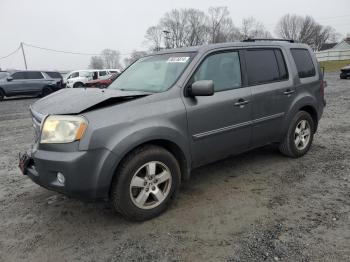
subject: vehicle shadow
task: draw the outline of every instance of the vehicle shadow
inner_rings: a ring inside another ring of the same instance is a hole
[[[215,183],[223,183],[228,179],[235,179],[242,176],[256,175],[259,166],[278,161],[288,161],[272,146],[266,146],[239,155],[230,157],[196,169],[192,172],[191,179],[182,183],[175,206],[171,206],[169,211],[176,210],[179,206],[182,210],[191,202],[188,197],[197,201],[202,201],[200,195],[207,194],[206,190],[210,191],[211,185]],[[122,216],[115,212],[111,202],[95,202],[85,203],[75,199],[69,198],[54,192],[48,191],[44,193],[45,197],[45,201],[50,202],[50,197],[58,200],[53,205],[49,205],[50,212],[58,219],[57,212],[62,215],[62,219],[68,219],[77,226],[87,220],[99,223],[103,220],[103,224],[112,226],[117,224],[122,225],[131,225],[134,223],[125,220]],[[196,203],[202,205],[206,203]]]
[[[3,99],[3,102],[8,101],[13,101],[24,100],[35,99],[39,99],[39,97],[37,96],[16,96],[14,97],[7,97]]]

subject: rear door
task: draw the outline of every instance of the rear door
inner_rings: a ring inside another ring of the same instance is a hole
[[[191,138],[191,146],[193,166],[199,166],[245,150],[249,147],[251,136],[251,128],[250,124],[251,116],[251,88],[245,87],[242,80],[240,52],[236,50],[228,51],[209,54],[200,64],[191,78],[190,83],[200,80],[213,80],[215,92],[213,96],[183,97],[187,112],[188,126],[188,131]]]
[[[25,89],[26,87],[26,92],[31,93],[39,93],[41,92],[44,85],[46,85],[47,81],[44,77],[42,73],[37,71],[27,71],[26,73],[25,71],[26,77],[26,82]]]
[[[252,91],[252,112],[253,116],[252,125],[252,145],[255,147],[279,140],[281,135],[281,128],[283,121],[285,115],[292,102],[295,95],[295,88],[293,84],[293,79],[289,78],[288,68],[286,63],[284,51],[279,48],[252,48],[245,51],[245,58],[247,71],[248,83]]]

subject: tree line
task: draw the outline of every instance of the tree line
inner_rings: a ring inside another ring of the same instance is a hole
[[[124,68],[149,52],[157,51],[166,48],[174,48],[216,43],[239,41],[249,38],[272,38],[273,34],[266,29],[264,25],[253,17],[243,18],[239,26],[235,25],[227,7],[211,7],[205,12],[195,8],[181,9],[174,9],[164,14],[156,25],[150,26],[145,33],[145,38],[150,48],[148,52],[135,50],[127,57],[123,59]],[[310,16],[303,16],[291,14],[286,14],[279,19],[274,31],[276,37],[286,39],[293,39],[299,42],[307,44],[315,51],[319,51],[323,44],[330,42],[336,42],[340,36],[332,26],[323,26]],[[89,67],[98,69],[107,68],[122,68],[120,51],[106,49],[102,51],[101,56],[95,56],[91,58]]]

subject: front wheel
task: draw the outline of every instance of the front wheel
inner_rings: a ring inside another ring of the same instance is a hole
[[[291,122],[288,131],[279,147],[280,152],[285,155],[291,157],[295,158],[300,157],[306,154],[309,150],[311,146],[313,139],[315,128],[315,124],[310,114],[304,111],[299,111],[295,116]]]
[[[0,90],[0,101],[2,101],[3,100],[5,96],[2,90]]]
[[[179,165],[176,159],[170,152],[163,148],[155,146],[149,145],[135,150],[127,156],[116,173],[116,176],[113,182],[111,192],[111,199],[116,210],[129,220],[140,221],[148,220],[157,216],[167,209],[170,203],[174,198],[178,190],[180,183],[180,170]]]

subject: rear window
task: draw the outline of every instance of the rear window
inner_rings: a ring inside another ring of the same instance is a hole
[[[300,78],[304,78],[311,77],[316,75],[316,71],[310,54],[308,50],[306,49],[291,49],[291,52],[295,62],[297,69],[299,77]]]
[[[278,64],[274,51],[274,49],[248,49],[246,53],[246,60],[248,77],[248,81],[250,85],[254,85],[267,83],[281,80]]]
[[[46,74],[50,76],[52,78],[62,78],[61,74],[58,72],[46,72]]]

